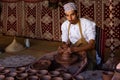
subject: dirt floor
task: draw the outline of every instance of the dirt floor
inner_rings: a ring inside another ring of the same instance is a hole
[[[38,58],[47,53],[49,53],[57,50],[57,49],[60,44],[60,42],[52,41],[43,40],[33,39],[29,39],[30,41],[30,47],[29,48],[25,48],[25,39],[27,38],[17,37],[16,36],[16,41],[22,45],[23,47],[24,45],[24,50],[23,50],[16,52],[6,52],[0,53],[0,58],[3,58],[9,56],[17,55],[22,54],[26,54],[31,55],[37,58]],[[14,37],[12,36],[6,36],[0,35],[0,47],[2,50],[1,51],[5,50],[6,47],[13,42]]]

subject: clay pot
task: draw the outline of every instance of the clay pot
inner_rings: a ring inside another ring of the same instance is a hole
[[[44,75],[48,74],[48,70],[40,70],[38,73],[42,75]]]
[[[30,76],[26,79],[29,80],[39,80],[39,77],[37,76]]]
[[[28,73],[21,73],[17,75],[16,78],[19,79],[25,79],[28,75]]]
[[[103,80],[111,80],[113,76],[114,73],[110,71],[104,71],[102,74],[102,76]]]
[[[68,73],[63,73],[63,75],[62,75],[65,80],[71,80],[72,79],[72,75]]]
[[[40,80],[51,80],[51,76],[49,75],[45,75],[41,76]]]
[[[60,72],[58,71],[51,71],[50,73],[52,77],[59,76],[60,74]]]
[[[51,80],[63,80],[63,78],[61,77],[55,77]]]
[[[14,77],[6,77],[5,80],[15,80]]]
[[[11,72],[10,71],[9,76],[14,77],[18,74],[15,72]]]
[[[9,69],[4,69],[3,72],[2,70],[0,74],[4,74],[5,75],[11,72],[10,71]]]
[[[4,80],[5,76],[5,75],[0,74],[0,80]]]
[[[25,71],[26,69],[26,67],[18,67],[16,70],[17,73],[21,73]]]
[[[30,69],[27,71],[28,75],[35,75],[37,72],[38,71],[34,69]]]

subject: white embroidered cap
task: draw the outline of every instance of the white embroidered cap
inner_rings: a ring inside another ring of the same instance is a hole
[[[66,12],[72,10],[77,10],[77,7],[75,3],[71,2],[68,3],[63,6],[63,7],[65,11]]]

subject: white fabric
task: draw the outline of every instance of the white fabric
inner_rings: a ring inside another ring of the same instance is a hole
[[[62,7],[64,7],[64,11],[66,12],[72,10],[77,10],[77,8],[75,4],[76,3],[70,2],[66,4]]]
[[[90,38],[91,39],[95,40],[95,33],[96,35],[95,29],[95,25],[97,25],[93,22],[84,18],[80,18],[81,23],[82,33],[87,42],[89,42]],[[81,38],[80,30],[78,24],[72,24],[70,25],[69,38],[72,43],[73,44]],[[67,42],[68,40],[68,26],[70,22],[67,20],[62,24],[61,29],[62,33],[61,37],[63,42]]]

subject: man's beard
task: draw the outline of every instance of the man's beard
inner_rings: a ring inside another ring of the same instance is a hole
[[[72,24],[77,24],[78,20],[70,20],[68,21]]]

